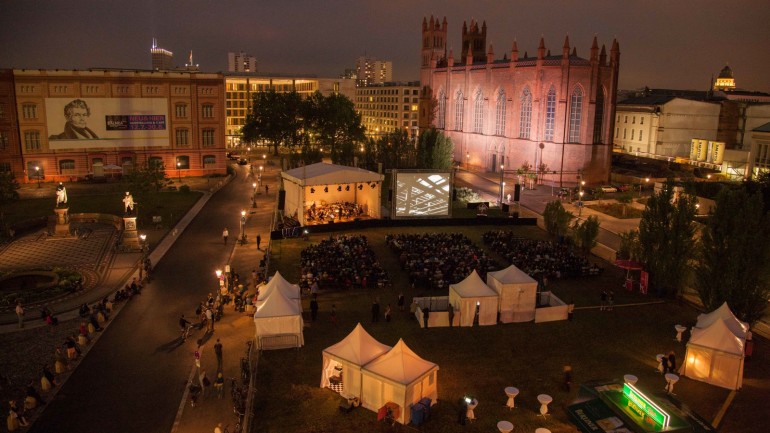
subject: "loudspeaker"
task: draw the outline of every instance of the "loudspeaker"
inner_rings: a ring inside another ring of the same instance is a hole
[[[520,184],[516,184],[514,188],[514,202],[519,202],[520,200],[521,186]]]
[[[457,201],[457,190],[453,188],[452,199],[452,201]]]
[[[278,209],[283,209],[285,205],[286,192],[285,190],[281,190],[279,191],[278,200]]]
[[[393,192],[392,189],[390,190],[388,190],[388,202],[391,202],[392,200],[392,196]]]
[[[502,206],[502,212],[507,214],[509,212],[510,208],[510,207],[508,203],[503,203]]]

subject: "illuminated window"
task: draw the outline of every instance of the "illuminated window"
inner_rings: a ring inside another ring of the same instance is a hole
[[[176,158],[176,164],[178,169],[188,169],[190,168],[189,161],[189,156],[180,156]]]
[[[203,158],[203,163],[204,167],[212,167],[216,165],[216,157],[213,155],[204,155]]]
[[[582,104],[583,94],[580,87],[576,87],[572,93],[571,97],[570,106],[569,129],[569,142],[576,143],[580,141],[580,135],[582,112]]]
[[[446,96],[443,89],[438,93],[438,107],[437,120],[436,125],[437,123],[437,128],[441,129],[445,129],[446,104]]]
[[[185,104],[176,104],[175,108],[176,116],[176,117],[181,118],[186,118],[187,116],[187,105]]]
[[[497,101],[496,106],[496,120],[495,135],[502,136],[505,134],[506,118],[506,95],[504,90],[500,89],[498,93]]]
[[[474,123],[473,132],[478,133],[483,133],[483,120],[484,112],[483,114],[484,105],[483,96],[480,90],[476,95],[474,101]]]
[[[532,96],[528,87],[526,87],[522,93],[520,100],[521,105],[520,112],[519,138],[528,139],[530,138],[532,102]]]
[[[68,160],[63,160],[59,161],[59,165],[60,173],[63,174],[74,174],[75,168],[75,161],[70,159],[66,159]]]
[[[553,86],[551,86],[548,92],[546,100],[545,132],[544,137],[545,141],[553,141],[555,125],[556,101],[556,95],[555,90]]]
[[[215,130],[211,128],[206,128],[208,129],[203,129],[202,134],[202,144],[204,147],[208,147],[216,145],[215,144]]]
[[[176,130],[176,145],[181,146],[187,146],[189,143],[189,131],[190,130],[181,128]]]
[[[23,118],[26,119],[37,119],[37,106],[34,104],[23,104],[22,107]]]
[[[204,104],[202,107],[202,117],[205,118],[213,118],[214,116],[213,111],[214,113],[213,105],[211,104]]]
[[[40,150],[40,131],[25,131],[24,134],[25,150]]]
[[[464,103],[464,99],[462,91],[458,91],[456,96],[455,103],[455,130],[461,131],[463,128],[463,119]]]

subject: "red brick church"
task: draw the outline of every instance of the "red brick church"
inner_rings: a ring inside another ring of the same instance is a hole
[[[424,19],[422,25],[421,100],[420,119],[422,127],[434,126],[450,136],[455,146],[454,158],[464,167],[497,172],[503,167],[506,172],[514,171],[526,163],[539,172],[541,181],[552,184],[575,185],[580,177],[588,183],[605,183],[609,177],[620,54],[618,42],[614,39],[608,56],[604,44],[600,49],[595,36],[587,58],[579,57],[577,49],[570,46],[569,37],[565,38],[561,53],[553,56],[541,37],[535,56],[520,52],[516,40],[501,59],[496,59],[492,46],[486,44],[487,26],[473,20],[462,27],[462,43],[460,56],[456,59],[452,49],[447,49],[447,23],[431,16],[429,21]]]

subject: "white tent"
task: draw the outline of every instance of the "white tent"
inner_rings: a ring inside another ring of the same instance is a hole
[[[384,175],[355,167],[336,165],[322,162],[296,168],[281,173],[285,193],[284,214],[288,216],[296,215],[299,222],[305,226],[305,210],[315,202],[346,202],[355,203],[363,207],[365,214],[373,218],[380,218],[381,197],[380,192]]]
[[[282,276],[277,270],[273,276],[269,281],[269,282],[259,287],[259,293],[257,301],[257,308],[275,291],[280,291],[286,298],[297,301],[301,306],[301,292],[300,287],[296,284],[292,284],[282,277]]]
[[[262,349],[296,347],[304,346],[302,310],[300,305],[297,301],[289,299],[279,290],[275,290],[259,307],[254,314],[254,320],[256,332],[257,348]]]
[[[728,322],[720,319],[712,322],[707,328],[693,328],[687,347],[685,361],[682,366],[681,373],[688,377],[729,389],[740,389],[742,385],[744,358],[744,348],[745,340],[737,336],[729,329]]]
[[[735,336],[745,340],[746,333],[749,329],[749,325],[746,323],[741,321],[733,314],[726,301],[719,308],[709,313],[699,314],[695,328],[704,329],[710,327],[715,322],[720,320],[725,322],[725,324]]]
[[[510,265],[508,268],[487,274],[487,285],[499,294],[499,307],[501,322],[506,323],[531,321],[535,319],[535,315],[537,295],[537,281],[514,265]]]
[[[494,325],[497,323],[498,301],[498,294],[485,283],[474,269],[471,274],[462,281],[449,286],[449,302],[455,309],[460,311],[460,326],[473,326],[477,306],[479,310],[479,318],[478,322],[480,326],[489,325]]]
[[[361,375],[361,367],[390,350],[390,346],[381,343],[368,334],[359,322],[352,332],[339,342],[325,349],[322,354],[323,358],[323,367],[320,387],[331,387],[331,378],[337,378],[342,380],[335,380],[339,387],[334,389],[343,395],[357,397],[362,400]]]
[[[368,409],[376,411],[387,403],[392,402],[398,404],[401,409],[400,416],[396,419],[403,424],[409,424],[411,417],[410,406],[425,397],[430,398],[433,405],[437,399],[437,372],[439,368],[436,364],[421,358],[417,355],[400,339],[392,349],[364,366],[362,370],[362,405]]]

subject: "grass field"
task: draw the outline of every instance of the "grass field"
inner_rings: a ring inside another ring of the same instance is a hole
[[[663,392],[665,381],[656,371],[655,354],[674,350],[678,360],[683,361],[685,346],[673,340],[675,324],[693,325],[698,312],[692,308],[621,290],[626,272],[600,263],[606,270],[599,276],[549,282],[548,288],[564,300],[573,300],[576,305],[574,321],[510,324],[485,327],[421,329],[413,318],[396,310],[396,297],[403,290],[408,304],[412,296],[447,294],[410,288],[407,277],[399,268],[396,255],[385,246],[384,239],[389,229],[363,230],[380,262],[390,274],[394,286],[381,289],[359,290],[319,293],[319,320],[305,326],[305,346],[298,350],[266,351],[260,356],[257,374],[256,432],[357,432],[386,431],[376,420],[376,413],[361,408],[344,415],[337,410],[341,397],[329,390],[319,388],[323,349],[341,340],[360,322],[379,341],[392,346],[401,338],[418,355],[439,365],[438,380],[439,401],[432,409],[431,419],[419,429],[425,432],[495,432],[498,420],[510,420],[518,432],[532,432],[538,427],[547,427],[553,432],[573,432],[576,428],[569,422],[565,409],[576,397],[579,383],[594,379],[615,378],[631,373],[639,377],[638,387],[653,394]],[[753,359],[747,363],[744,388],[737,396],[723,423],[723,432],[755,432],[758,417],[770,422],[762,397],[767,395],[768,355],[760,343]],[[676,386],[677,396],[706,419],[712,420],[728,394],[727,390],[684,378]],[[307,240],[297,239],[273,241],[274,266],[290,281],[297,281],[299,274],[299,253],[306,245],[322,240],[321,234]],[[475,413],[478,420],[463,426],[458,424],[459,399],[469,394],[480,401]],[[389,303],[395,310],[393,322],[370,324],[370,307],[374,297],[379,297],[382,308]],[[463,232],[482,247],[481,234],[496,227],[447,227],[428,230]],[[615,290],[616,308],[611,312],[598,311],[601,290]],[[548,419],[537,416],[539,405],[535,397],[542,392],[553,396]],[[562,388],[562,367],[569,363],[574,369],[572,390],[568,392]],[[520,392],[513,410],[506,408],[505,386],[517,386]],[[514,228],[522,237],[543,238],[545,233],[534,227]],[[332,304],[336,305],[339,320],[336,326],[330,322],[328,312]],[[425,228],[407,229],[398,232],[426,232]],[[413,427],[396,425],[397,430],[410,431]],[[305,311],[309,311],[308,300],[304,300]]]

